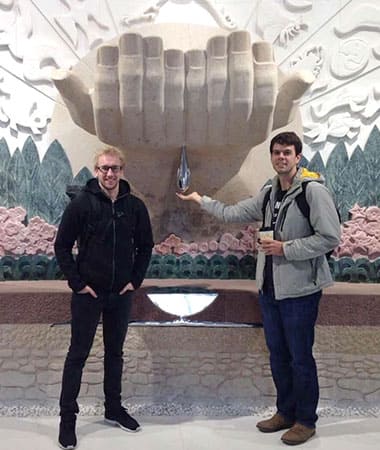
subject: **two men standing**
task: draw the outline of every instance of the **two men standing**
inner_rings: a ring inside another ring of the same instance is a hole
[[[204,211],[226,222],[247,222],[262,221],[266,227],[259,244],[256,277],[267,345],[269,349],[272,374],[277,393],[277,412],[272,418],[258,422],[256,427],[264,433],[288,429],[281,438],[284,443],[294,445],[303,443],[315,434],[319,393],[316,364],[313,355],[314,331],[322,289],[333,283],[325,254],[338,245],[340,240],[340,221],[332,198],[320,175],[298,167],[301,158],[302,144],[296,133],[284,132],[274,137],[269,145],[272,165],[276,173],[271,186],[267,186],[256,196],[228,206],[218,201],[194,192],[190,194],[176,194],[181,200],[197,202]],[[55,248],[58,262],[72,289],[72,338],[64,369],[60,402],[61,418],[59,441],[62,448],[75,448],[75,418],[78,411],[77,399],[84,364],[91,348],[99,318],[102,312],[105,353],[104,367],[105,419],[130,431],[136,431],[140,426],[121,406],[122,349],[128,325],[128,318],[133,292],[142,282],[150,259],[153,243],[151,228],[147,211],[143,203],[129,192],[129,184],[120,178],[124,163],[122,154],[114,149],[108,149],[97,155],[95,162],[96,178],[89,181],[84,192],[72,201],[65,211],[58,233]],[[306,217],[300,207],[297,198],[302,192],[310,214]],[[75,263],[72,254],[73,245],[79,238],[79,252]],[[95,210],[97,218],[92,220]]]

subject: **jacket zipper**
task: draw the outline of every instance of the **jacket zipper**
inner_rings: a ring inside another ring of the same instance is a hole
[[[281,220],[282,221],[278,222],[278,228],[282,233],[287,212],[290,205],[292,201],[296,201],[294,196],[294,198],[292,198],[288,204],[283,207],[282,211],[279,211],[279,218],[281,213]],[[284,196],[283,201],[290,195],[288,193]],[[292,194],[291,192],[290,196]]]
[[[290,203],[288,203],[283,209],[281,212],[281,220],[279,224],[279,231],[283,232],[283,228],[287,212],[288,209],[290,205]]]
[[[311,267],[312,273],[312,281],[314,285],[317,285],[317,266],[315,258],[314,260],[310,260]]]
[[[113,287],[115,279],[115,263],[116,243],[116,234],[115,215],[114,217],[115,211],[114,202],[112,202],[112,217],[113,237],[113,244],[112,263],[112,269],[111,288],[111,293],[113,288]]]

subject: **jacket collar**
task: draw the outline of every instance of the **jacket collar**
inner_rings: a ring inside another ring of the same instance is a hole
[[[98,180],[97,178],[92,178],[87,181],[85,188],[85,190],[92,193],[92,194],[99,195],[105,195],[99,185]],[[130,193],[130,187],[129,183],[125,180],[124,179],[120,179],[119,184],[119,189],[118,198],[122,197]]]
[[[292,184],[288,191],[288,194],[292,193],[301,189],[302,183],[306,181],[315,181],[324,184],[325,181],[323,176],[317,172],[313,172],[303,167],[299,167],[295,176]],[[273,191],[276,192],[279,188],[280,184],[278,174],[272,179],[272,183]]]

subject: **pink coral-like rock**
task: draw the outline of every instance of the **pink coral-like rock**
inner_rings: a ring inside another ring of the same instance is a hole
[[[366,219],[371,222],[371,221],[375,221],[379,222],[380,218],[380,209],[376,206],[371,206],[367,208],[365,212]]]
[[[55,226],[48,223],[39,217],[35,217],[31,218],[27,226],[23,222],[26,216],[26,212],[24,208],[18,207],[7,209],[0,206],[0,233],[1,247],[0,256],[11,255],[20,256],[26,254],[32,255],[41,254],[52,256],[54,255],[54,242],[57,230]]]
[[[380,238],[380,221],[375,221],[377,222],[369,222],[366,227],[366,232],[371,236],[375,236],[378,238]]]
[[[366,239],[367,235],[367,234],[364,230],[357,228],[352,228],[352,232],[351,235],[354,239],[356,241],[362,241]]]
[[[18,242],[18,244],[12,249],[12,253],[15,255],[19,256],[24,254],[26,251],[26,247],[25,243]],[[42,253],[46,254],[45,252]]]
[[[33,243],[28,245],[28,254],[30,255],[34,255],[38,254],[38,247],[36,243]]]
[[[240,240],[239,243],[238,251],[242,253],[245,253],[250,250],[248,241],[247,243],[246,243]]]
[[[48,242],[47,247],[46,254],[49,256],[54,256],[55,252],[54,247],[54,242]]]
[[[171,247],[175,247],[181,243],[181,238],[173,234],[171,234],[164,240],[165,244]]]
[[[36,216],[32,218],[31,218],[28,225],[29,230],[30,234],[34,234],[39,235],[45,222],[40,217]]]
[[[48,243],[47,241],[41,240],[38,244],[38,253],[41,254],[46,254],[47,252],[48,247]]]
[[[16,237],[14,236],[5,235],[3,240],[2,241],[2,245],[5,251],[8,252],[13,252],[13,250],[17,247],[18,243],[18,241]]]
[[[38,216],[30,219],[28,224],[23,223],[27,212],[21,207],[9,208],[0,207],[0,257],[6,255],[39,254],[54,255],[53,247],[57,229],[54,225],[49,224]],[[351,219],[344,224],[342,231],[342,238],[339,246],[333,254],[337,257],[344,257],[359,258],[366,257],[372,260],[380,257],[380,208],[376,206],[364,207],[355,204],[350,211]],[[239,258],[250,252],[256,251],[256,243],[257,229],[252,225],[248,225],[235,236],[230,233],[224,233],[220,238],[219,242],[213,239],[208,242],[196,242],[186,243],[178,236],[171,234],[162,242],[154,246],[154,253],[162,255],[174,254],[179,255],[189,253],[193,255],[202,254],[208,258],[217,253],[225,256],[229,254],[235,255]]]
[[[344,230],[349,229],[351,233],[352,230],[361,230],[366,227],[367,221],[364,219],[366,218],[358,218],[356,219],[345,223],[343,228]]]
[[[240,249],[240,243],[239,239],[238,239],[234,237],[231,241],[230,244],[230,249],[235,251]]]
[[[14,236],[18,235],[21,230],[24,226],[21,222],[17,222],[13,219],[8,219],[5,223],[3,227],[4,232],[5,236]]]
[[[355,204],[350,210],[351,220],[356,220],[360,218],[365,218],[365,207],[360,207],[356,202]]]
[[[240,240],[245,243],[250,242],[254,239],[255,234],[247,233],[249,232],[243,231]]]
[[[227,251],[229,247],[228,243],[224,241],[220,241],[218,245],[219,249],[220,252],[223,253]]]
[[[199,243],[199,250],[201,253],[205,253],[209,251],[209,246],[208,242],[203,242]]]
[[[158,254],[165,255],[172,253],[172,251],[171,246],[167,245],[166,242],[162,242],[164,243],[157,244],[155,247],[155,249]]]
[[[252,225],[248,225],[245,230],[249,233],[253,235],[256,233],[257,228]]]
[[[359,258],[367,255],[368,254],[368,250],[367,246],[359,244],[355,245],[354,244],[352,251],[353,254],[351,255],[355,258]]]
[[[41,238],[51,241],[55,240],[56,233],[57,231],[56,227],[53,226],[45,222],[41,228],[40,233]]]
[[[380,256],[380,242],[377,242],[377,244],[369,248],[368,249],[368,255],[369,259],[373,260],[379,258]]]
[[[231,233],[225,233],[221,236],[220,241],[220,242],[224,242],[228,245],[228,249],[230,247],[232,242],[236,239]]]
[[[4,207],[0,207],[0,223],[6,222],[5,221],[9,218],[8,209]]]
[[[194,242],[192,242],[191,244],[190,242],[189,248],[189,252],[192,253],[198,253],[199,249],[198,243]]]
[[[353,252],[353,245],[349,243],[348,243],[344,245],[340,245],[335,251],[336,256],[340,258],[344,257],[348,257],[352,256]]]
[[[8,210],[9,214],[9,218],[17,221],[21,222],[25,219],[26,215],[26,210],[23,208],[19,206],[17,207],[11,208]]]
[[[208,244],[209,244],[209,251],[212,252],[217,252],[219,248],[218,242],[215,240],[210,240]]]
[[[174,247],[173,252],[174,254],[178,255],[182,255],[186,253],[188,253],[190,246],[189,244],[181,242],[180,244]]]

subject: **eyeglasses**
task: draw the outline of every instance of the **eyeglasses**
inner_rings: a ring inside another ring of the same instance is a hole
[[[116,165],[111,166],[105,165],[101,165],[103,166],[97,166],[97,169],[101,171],[103,174],[107,174],[109,170],[116,174],[120,172],[122,168],[122,166]]]

